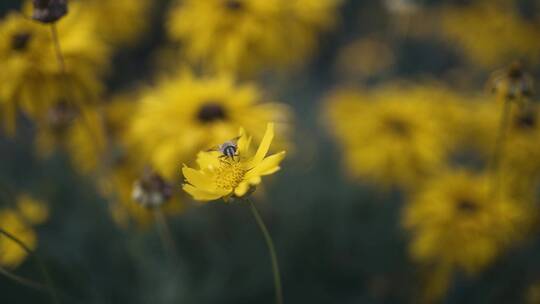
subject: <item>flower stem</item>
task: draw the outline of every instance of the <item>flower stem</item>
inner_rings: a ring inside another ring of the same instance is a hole
[[[41,260],[39,256],[32,251],[26,244],[10,233],[0,228],[0,234],[3,234],[14,242],[21,248],[30,256],[33,256],[36,261],[41,272],[45,280],[48,291],[51,297],[51,302],[56,304],[60,303],[55,289],[52,283],[52,281],[48,272]]]
[[[65,61],[62,52],[59,39],[56,23],[52,23],[50,27],[56,55],[62,73],[66,73]]]
[[[283,300],[281,279],[277,257],[274,245],[271,237],[268,230],[261,217],[257,209],[253,203],[248,199],[245,200],[250,204],[250,208],[264,237],[271,257],[272,269],[274,278],[274,282],[276,297],[276,304],[283,304]]]
[[[174,264],[178,264],[178,257],[175,243],[173,238],[166,218],[161,208],[157,208],[154,210],[154,214],[156,221],[159,235],[165,250],[167,254],[171,260]]]
[[[492,193],[496,193],[499,187],[500,179],[500,164],[504,154],[504,143],[506,139],[507,131],[510,117],[512,102],[506,97],[503,102],[503,108],[501,114],[499,123],[499,127],[496,139],[493,153],[491,161],[489,168],[493,174]]]
[[[71,92],[68,81],[67,72],[65,61],[61,46],[56,23],[52,23],[50,27],[54,48],[58,63],[65,86],[66,91],[66,95],[70,94]],[[82,106],[78,104],[72,96],[65,96],[68,103],[72,105],[76,109],[80,111],[81,120],[83,124],[87,129],[89,135],[94,142],[96,151],[100,151],[99,150],[101,146],[100,142],[99,137],[94,131],[91,126],[92,125],[84,110]]]
[[[33,281],[29,279],[19,276],[18,275],[13,273],[2,267],[0,267],[0,274],[22,285],[35,289],[39,291],[43,291],[45,288],[39,283]]]

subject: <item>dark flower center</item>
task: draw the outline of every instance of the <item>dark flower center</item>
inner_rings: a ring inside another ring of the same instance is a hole
[[[520,129],[532,129],[536,126],[537,120],[536,115],[533,114],[535,113],[528,112],[520,115],[516,118],[515,123],[516,127]]]
[[[386,123],[389,130],[396,135],[401,136],[407,136],[410,132],[410,128],[409,124],[405,121],[397,118],[390,118]]]
[[[12,36],[11,46],[13,50],[18,51],[22,51],[26,49],[30,41],[32,36],[31,34],[26,32],[21,32],[23,33],[18,33]]]
[[[242,1],[238,0],[227,0],[225,3],[226,8],[232,11],[238,11],[244,8],[244,4]]]
[[[79,112],[75,108],[66,101],[64,99],[48,110],[47,117],[49,125],[56,131],[62,131],[72,123],[76,118]]]
[[[205,123],[209,123],[221,120],[226,120],[227,116],[226,110],[224,108],[220,103],[214,102],[208,102],[202,106],[197,114],[197,118],[200,122]]]
[[[478,210],[478,206],[474,201],[467,199],[462,199],[458,201],[457,206],[458,210],[464,213],[473,213],[477,211]]]
[[[512,80],[516,81],[522,78],[524,74],[524,71],[522,66],[521,63],[517,62],[519,63],[514,63],[508,68],[507,75],[510,80]]]

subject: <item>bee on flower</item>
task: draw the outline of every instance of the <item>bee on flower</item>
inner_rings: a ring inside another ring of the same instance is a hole
[[[241,198],[250,193],[261,181],[262,176],[273,174],[280,169],[279,165],[285,156],[285,150],[266,157],[274,136],[274,124],[268,124],[266,131],[257,150],[254,154],[250,146],[253,137],[247,135],[241,128],[237,144],[230,142],[223,144],[218,151],[200,151],[197,157],[198,170],[194,169],[184,165],[182,172],[186,182],[183,186],[184,190],[192,196],[195,200],[206,201],[216,200],[221,198],[228,199],[232,197]]]
[[[271,258],[275,292],[277,304],[283,304],[283,297],[279,267],[274,244],[267,227],[253,202],[249,199],[249,195],[255,191],[257,186],[262,182],[262,177],[273,174],[280,170],[280,164],[284,158],[286,153],[283,151],[267,156],[271,144],[274,138],[274,123],[268,123],[263,137],[256,151],[251,149],[252,137],[247,135],[243,128],[239,131],[238,140],[231,140],[219,146],[218,151],[201,151],[197,156],[198,170],[185,165],[181,170],[185,179],[182,189],[198,201],[205,202],[221,199],[227,202],[233,199],[240,199],[248,203],[266,242]]]

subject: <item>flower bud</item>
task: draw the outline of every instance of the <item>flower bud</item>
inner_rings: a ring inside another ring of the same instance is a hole
[[[171,184],[167,182],[157,173],[151,170],[146,170],[142,177],[136,181],[135,181],[132,192],[132,197],[136,202],[145,207],[151,208],[160,206],[172,197],[173,188]]]
[[[33,0],[33,6],[34,8],[32,18],[43,23],[51,23],[55,22],[67,14],[68,12],[67,0]]]

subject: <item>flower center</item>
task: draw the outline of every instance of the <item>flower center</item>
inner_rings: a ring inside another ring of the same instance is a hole
[[[220,167],[216,169],[216,177],[215,183],[219,188],[228,190],[236,188],[242,181],[246,172],[242,165],[238,162],[233,160],[223,160]]]
[[[244,8],[244,5],[242,1],[238,0],[227,0],[225,3],[226,8],[230,10],[231,11],[238,11]]]
[[[389,130],[396,135],[402,137],[406,137],[410,132],[410,128],[407,122],[401,119],[397,118],[391,118],[387,120],[386,124]]]
[[[22,51],[26,49],[30,40],[32,36],[30,33],[26,32],[22,32],[16,34],[12,36],[11,47],[13,50],[18,51]]]
[[[462,199],[457,201],[457,208],[460,212],[468,214],[475,213],[479,208],[479,207],[474,201],[467,199]]]
[[[528,112],[529,113],[524,113],[518,116],[515,121],[515,126],[519,129],[527,129],[527,130],[535,128],[537,121],[537,119],[534,113]]]
[[[222,105],[216,102],[208,102],[202,106],[197,114],[197,119],[202,123],[209,123],[221,120],[225,120],[227,117],[226,111]]]

